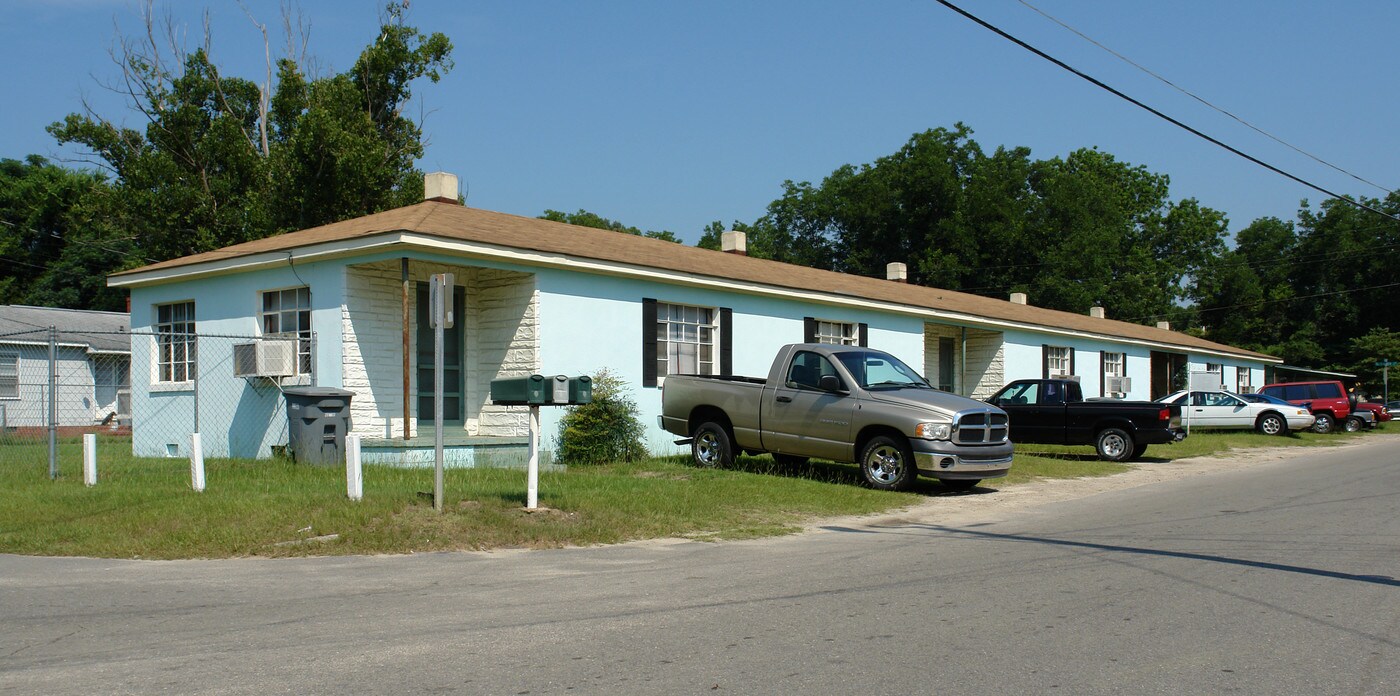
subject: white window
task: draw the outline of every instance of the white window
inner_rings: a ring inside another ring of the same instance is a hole
[[[191,302],[156,305],[157,315],[156,329],[158,347],[157,382],[176,383],[187,382],[193,380],[196,356],[195,317],[195,303]]]
[[[1236,393],[1244,394],[1253,392],[1251,374],[1251,369],[1244,367],[1239,367],[1237,370],[1237,388]]]
[[[1223,368],[1222,364],[1206,363],[1206,373],[1213,375],[1214,379],[1213,383],[1220,386],[1216,388],[1223,388],[1224,384],[1223,375]]]
[[[711,375],[716,374],[716,327],[714,322],[717,312],[711,308],[662,303],[657,302],[657,374],[659,378],[671,374],[694,374]]]
[[[1070,348],[1064,347],[1047,346],[1045,352],[1046,368],[1049,375],[1068,375],[1072,373],[1070,361]]]
[[[264,336],[273,336],[277,335],[297,337],[297,374],[311,374],[311,328],[310,289],[303,287],[263,292],[260,315],[260,323]]]
[[[816,342],[824,344],[845,345],[858,345],[859,339],[857,325],[853,323],[823,321],[817,321]]]
[[[18,369],[18,354],[13,352],[0,353],[0,399],[19,399]]]

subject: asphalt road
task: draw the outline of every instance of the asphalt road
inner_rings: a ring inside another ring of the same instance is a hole
[[[826,694],[1400,694],[1400,438],[1387,435],[1348,449],[1295,451],[1286,459],[1044,504],[998,507],[998,493],[932,501],[901,518],[836,525],[796,537],[737,543],[667,542],[553,551],[326,559],[152,562],[0,556],[0,693],[69,694],[111,693]],[[945,514],[953,504],[986,508],[983,514]]]

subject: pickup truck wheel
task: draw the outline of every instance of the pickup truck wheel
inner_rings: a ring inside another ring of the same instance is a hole
[[[694,462],[700,467],[728,467],[733,464],[734,458],[731,440],[724,427],[714,422],[705,422],[696,427],[692,435],[692,454]]]
[[[1140,459],[1145,453],[1148,446],[1147,444],[1138,444],[1133,449],[1131,460],[1135,460]]]
[[[1364,423],[1359,417],[1351,416],[1343,422],[1343,430],[1346,432],[1358,432],[1364,428]]]
[[[860,463],[863,476],[872,487],[881,490],[905,490],[911,487],[917,478],[917,469],[912,452],[907,443],[883,435],[877,436],[867,443],[861,454]]]
[[[1285,433],[1287,429],[1286,423],[1280,415],[1273,413],[1267,413],[1260,416],[1257,422],[1256,427],[1260,433],[1268,435],[1280,435]]]
[[[1096,439],[1096,450],[1101,459],[1116,462],[1126,461],[1131,458],[1135,447],[1132,437],[1124,430],[1117,428],[1107,428],[1100,432]]]
[[[1315,422],[1311,429],[1314,433],[1329,433],[1333,428],[1335,422],[1332,416],[1326,413],[1317,413]]]

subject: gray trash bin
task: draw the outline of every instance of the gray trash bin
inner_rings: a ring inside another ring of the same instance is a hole
[[[353,391],[326,387],[291,387],[283,390],[287,403],[287,411],[289,420],[288,447],[295,461],[310,464],[335,465],[343,461],[346,435],[350,428],[350,404]]]

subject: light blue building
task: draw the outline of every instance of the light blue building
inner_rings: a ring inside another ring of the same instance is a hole
[[[279,389],[296,383],[352,390],[352,431],[365,437],[366,459],[408,464],[431,461],[432,333],[426,322],[426,282],[433,273],[454,273],[456,326],[447,335],[444,411],[451,426],[450,449],[457,464],[511,462],[522,456],[528,424],[524,408],[491,405],[488,383],[498,377],[532,374],[591,374],[605,367],[632,385],[653,452],[674,452],[673,437],[655,426],[665,374],[689,372],[764,376],[778,347],[802,340],[866,344],[895,354],[949,391],[983,399],[1011,379],[1063,374],[1078,377],[1087,394],[1144,399],[1167,393],[1172,375],[1183,370],[1217,372],[1225,389],[1251,391],[1279,359],[1169,330],[1111,320],[1098,307],[1083,315],[1034,307],[1020,294],[1004,300],[905,284],[899,259],[891,259],[890,279],[865,278],[747,257],[739,233],[726,233],[726,253],[647,238],[468,208],[456,203],[456,177],[437,173],[428,177],[427,200],[415,205],[143,267],[113,275],[108,282],[131,292],[133,436],[138,455],[162,456],[182,453],[198,386],[200,426],[208,455],[266,456],[285,441],[287,429]],[[276,377],[253,377],[219,344],[184,347],[187,335],[290,337],[293,348],[257,356],[296,363]],[[546,408],[543,449],[550,450],[561,410]]]

